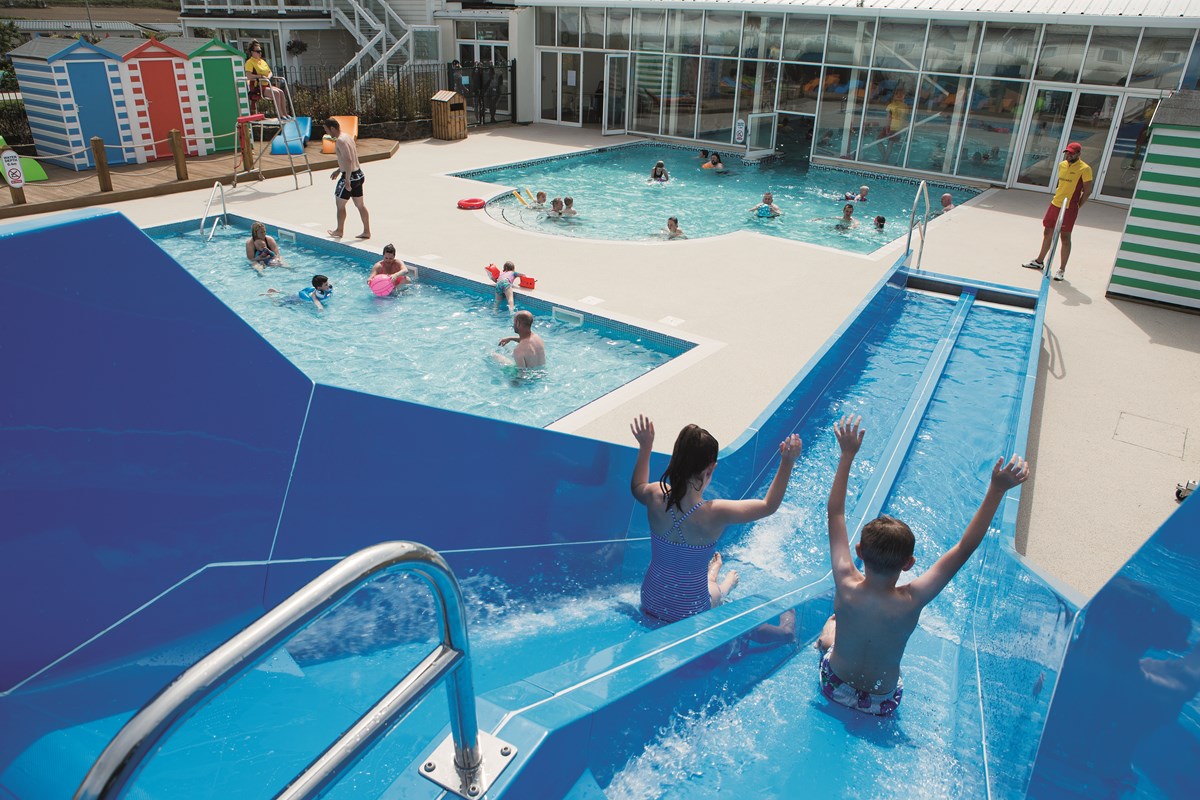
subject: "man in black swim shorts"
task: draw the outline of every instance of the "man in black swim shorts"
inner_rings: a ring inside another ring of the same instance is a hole
[[[365,179],[358,159],[356,146],[353,138],[341,130],[339,122],[334,119],[327,119],[324,124],[327,134],[336,139],[335,151],[337,156],[338,166],[331,175],[331,179],[337,179],[335,194],[337,209],[337,228],[327,231],[332,238],[342,238],[346,215],[346,202],[351,199],[359,212],[363,225],[363,232],[356,237],[360,239],[370,239],[370,230],[369,215],[363,199],[363,186]]]

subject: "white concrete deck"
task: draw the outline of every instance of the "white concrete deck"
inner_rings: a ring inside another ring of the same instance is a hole
[[[602,298],[598,313],[713,342],[708,355],[649,383],[643,392],[609,399],[568,423],[581,435],[631,444],[627,423],[638,412],[655,419],[661,447],[669,448],[675,431],[688,421],[703,424],[725,445],[738,436],[819,348],[901,253],[902,240],[869,257],[749,234],[665,243],[590,242],[541,236],[498,224],[482,213],[456,210],[458,198],[494,195],[495,186],[446,177],[444,173],[562,153],[626,140],[585,130],[538,126],[493,128],[458,142],[423,141],[403,144],[393,159],[367,165],[366,197],[375,237],[360,246],[375,253],[392,241],[403,257],[478,279],[485,263],[510,259],[539,279],[537,296],[578,306],[584,297]],[[1200,476],[1200,450],[1187,432],[1200,429],[1200,316],[1104,298],[1126,209],[1092,202],[1082,212],[1066,282],[1052,284],[1030,438],[1034,477],[1024,491],[1017,543],[1035,563],[1087,596],[1097,590],[1176,507],[1175,483]],[[1001,190],[987,194],[931,223],[923,266],[933,271],[1034,288],[1041,274],[1017,266],[1036,254],[1047,194]],[[332,185],[327,172],[316,175],[315,186],[295,191],[290,177],[247,185],[228,193],[229,211],[319,234],[333,224]],[[122,203],[114,206],[143,227],[201,215],[208,191]],[[346,233],[359,232],[357,213],[350,207]],[[675,327],[658,322],[669,316],[682,321]]]

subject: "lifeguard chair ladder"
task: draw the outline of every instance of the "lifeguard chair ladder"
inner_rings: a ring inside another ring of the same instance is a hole
[[[274,136],[268,134],[267,128],[276,129],[283,136],[286,153],[296,189],[299,189],[299,173],[308,173],[309,185],[313,185],[312,171],[302,137],[300,141],[300,154],[304,163],[299,167],[292,151],[288,125],[277,118],[268,118],[263,114],[254,113],[237,118],[238,151],[235,158],[231,186],[236,188],[239,178],[255,174],[260,181],[265,179],[261,166],[262,159]],[[288,107],[294,112],[291,117],[295,118],[295,108],[287,81],[281,78],[271,78],[283,85]],[[258,130],[259,140],[257,151],[254,142],[254,131]],[[298,127],[291,129],[299,134]],[[277,109],[277,113],[284,110]]]

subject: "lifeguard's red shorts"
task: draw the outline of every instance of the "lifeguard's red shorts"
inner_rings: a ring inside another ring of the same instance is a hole
[[[1078,212],[1078,206],[1073,204],[1068,208],[1063,220],[1061,231],[1066,232],[1072,231]],[[1054,227],[1058,219],[1061,209],[1051,203],[1043,219],[1043,224],[1044,228],[1051,229]]]

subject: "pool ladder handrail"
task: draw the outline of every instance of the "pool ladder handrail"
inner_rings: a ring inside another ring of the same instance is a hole
[[[923,195],[925,206],[925,211],[920,220],[920,244],[918,250],[916,262],[914,269],[920,270],[921,266],[926,232],[927,222],[931,212],[931,206],[928,189],[927,180],[921,180],[915,195],[911,212],[906,245],[906,253],[911,255],[911,243],[913,230],[916,223],[916,215],[918,205]]]
[[[511,760],[517,748],[479,731],[462,592],[450,567],[436,551],[415,542],[391,541],[365,548],[340,561],[181,674],[138,711],[106,746],[74,794],[75,800],[114,799],[135,780],[148,758],[211,694],[252,669],[295,634],[371,579],[396,572],[414,572],[428,583],[438,607],[442,642],[275,797],[293,800],[318,796],[440,680],[448,679],[451,734],[419,770],[426,777],[464,797],[480,797]],[[452,754],[452,761],[435,776],[438,753]],[[488,757],[488,771],[484,771],[484,748]]]
[[[1051,242],[1042,267],[1043,278],[1047,280],[1051,278],[1053,261],[1057,251],[1060,240],[1061,229],[1072,198],[1068,197],[1063,200],[1059,214],[1052,232]]]
[[[205,223],[215,197],[219,192],[220,196],[222,213],[219,219],[214,219],[214,224],[206,240],[210,242],[213,237],[219,220],[223,227],[228,225],[228,217],[223,186],[220,181],[215,181],[209,196],[204,213],[200,221],[199,229],[202,236],[205,231]]]

